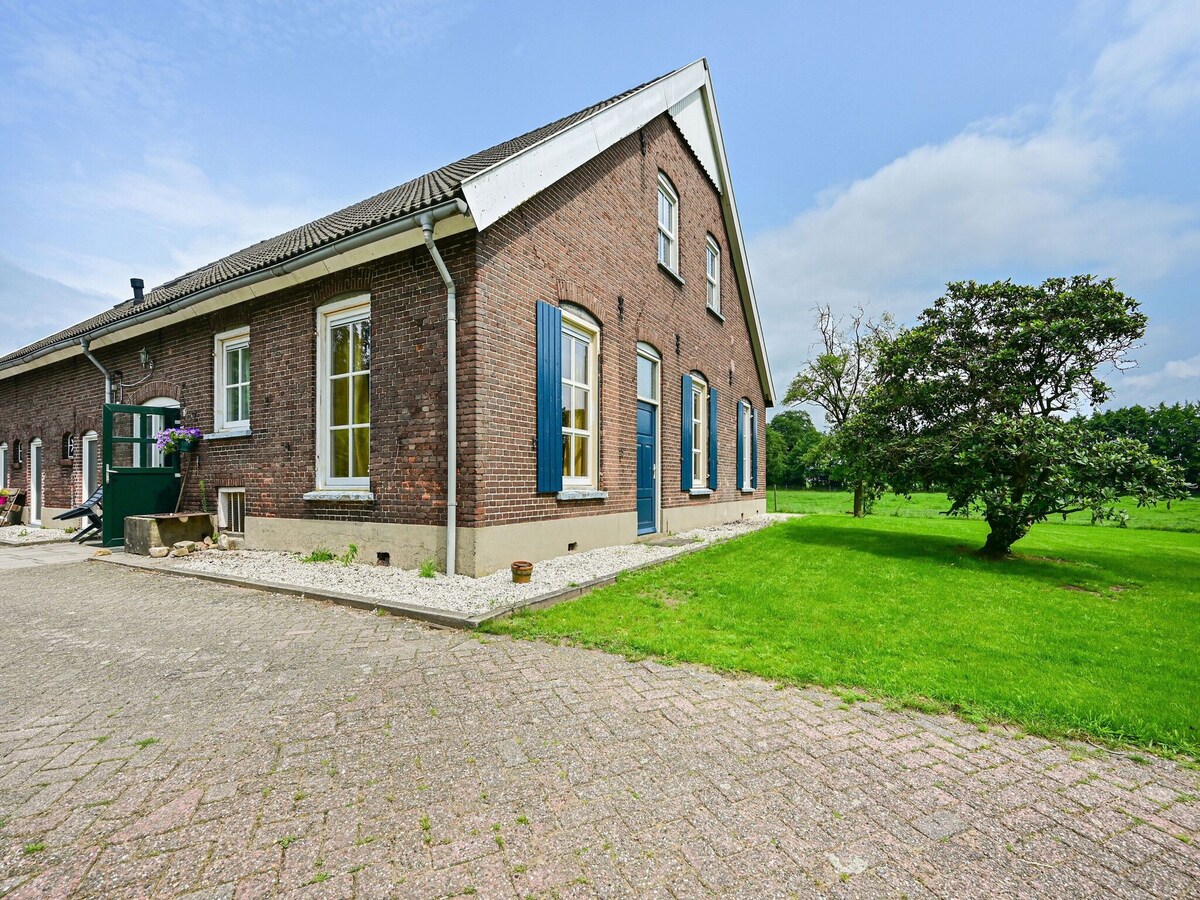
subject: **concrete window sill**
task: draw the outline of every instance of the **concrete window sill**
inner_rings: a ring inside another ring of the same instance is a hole
[[[557,500],[564,501],[601,500],[608,499],[609,495],[607,491],[603,491],[590,489],[567,489],[557,492]]]
[[[314,490],[304,494],[302,498],[306,501],[331,502],[371,502],[375,501],[375,495],[370,491],[328,490]]]
[[[709,496],[713,494],[713,490],[706,488],[693,488],[689,490],[689,495],[695,497]]]
[[[755,493],[755,489],[749,489],[743,488],[739,490],[742,495],[752,495]]]
[[[685,285],[685,281],[681,275],[672,269],[660,262],[658,264],[659,269],[668,276],[681,287]]]
[[[207,441],[237,438],[249,437],[253,434],[250,428],[235,429],[223,430],[208,434],[203,435],[203,440]]]
[[[725,322],[725,317],[721,313],[706,305],[706,310],[708,314],[714,317],[718,320],[723,323]]]

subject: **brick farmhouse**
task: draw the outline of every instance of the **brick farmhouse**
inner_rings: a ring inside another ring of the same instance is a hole
[[[0,485],[28,491],[26,521],[44,524],[88,495],[105,480],[99,452],[105,401],[178,408],[183,422],[205,432],[187,483],[184,508],[220,510],[223,526],[243,531],[249,548],[300,550],[358,544],[361,556],[409,566],[452,550],[454,571],[480,576],[520,559],[535,560],[741,518],[765,510],[765,410],[775,398],[706,61],[699,62],[180,277],[130,299],[86,321],[0,358]]]

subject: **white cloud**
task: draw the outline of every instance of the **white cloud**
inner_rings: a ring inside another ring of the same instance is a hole
[[[117,173],[96,184],[86,180],[61,186],[49,192],[50,199],[64,209],[108,223],[108,227],[125,227],[158,237],[148,243],[122,242],[121,247],[136,247],[137,259],[118,259],[43,247],[38,262],[68,284],[95,289],[102,285],[123,291],[129,275],[138,274],[151,286],[303,224],[333,210],[317,201],[285,203],[261,200],[232,185],[215,181],[199,165],[175,153],[149,153],[138,168]]]
[[[1093,66],[1085,105],[1092,116],[1137,115],[1147,111],[1158,114],[1176,115],[1200,102],[1200,10],[1194,0],[1134,0],[1128,8],[1126,18],[1133,29],[1130,35],[1105,47]]]
[[[80,16],[64,23],[45,8],[32,6],[12,15],[23,26],[6,29],[0,40],[0,44],[10,64],[0,69],[0,121],[14,121],[22,116],[49,110],[57,114],[69,110],[72,116],[105,123],[131,112],[162,114],[172,106],[172,90],[180,76],[168,53],[155,42],[139,39],[107,23]]]
[[[1133,32],[1103,49],[1082,86],[1055,98],[1054,108],[1039,115],[1027,108],[973,124],[945,142],[916,148],[866,177],[820,195],[815,205],[785,227],[758,235],[752,249],[756,283],[780,389],[806,357],[813,341],[811,308],[828,302],[841,311],[860,304],[877,313],[886,309],[907,320],[937,296],[947,281],[1024,273],[1042,277],[1087,272],[1116,276],[1123,285],[1152,283],[1200,256],[1200,209],[1156,197],[1120,195],[1112,186],[1121,175],[1125,125],[1106,127],[1099,110],[1111,110],[1146,121],[1161,121],[1200,104],[1200,20],[1193,2],[1132,5],[1127,12]]]
[[[1160,386],[1167,382],[1177,381],[1194,381],[1200,385],[1200,354],[1187,359],[1173,360],[1166,362],[1158,371],[1125,376],[1125,383],[1140,388],[1148,388]]]
[[[103,311],[113,305],[113,299],[96,293],[78,290],[60,282],[31,272],[0,254],[0,317],[5,322],[0,332],[0,354],[9,352]]]
[[[222,41],[252,51],[265,49],[276,52],[307,46],[318,40],[324,45],[361,42],[380,48],[398,49],[433,40],[447,27],[465,15],[467,4],[427,0],[342,0],[336,3],[310,1],[297,3],[292,0],[261,0],[251,3],[240,0],[186,0],[187,9],[221,36]]]

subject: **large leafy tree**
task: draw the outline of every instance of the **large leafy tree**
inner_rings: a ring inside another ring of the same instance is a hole
[[[804,487],[807,481],[811,455],[814,449],[822,441],[822,436],[813,423],[809,414],[802,410],[787,410],[775,416],[767,425],[767,473],[771,484],[778,485]]]
[[[869,467],[901,493],[936,486],[947,489],[951,514],[981,513],[991,528],[982,554],[1002,557],[1036,523],[1055,515],[1090,509],[1099,517],[1111,516],[1118,497],[1132,495],[1140,505],[1183,495],[1179,467],[1155,455],[1139,440],[1102,434],[1065,417],[1085,404],[1098,407],[1108,399],[1112,389],[1100,376],[1103,370],[1133,366],[1129,354],[1144,333],[1146,321],[1137,301],[1116,289],[1113,281],[1079,276],[1050,279],[1039,285],[955,283],[919,317],[918,324],[881,343],[876,364],[876,385],[846,429],[843,445],[861,467]]]
[[[791,383],[784,400],[787,405],[807,403],[820,407],[835,439],[844,426],[857,411],[875,379],[875,366],[879,347],[893,332],[893,320],[886,313],[878,320],[868,317],[861,307],[846,315],[836,314],[829,304],[816,309],[816,326],[819,337],[815,355],[804,364]],[[854,515],[859,518],[865,514],[866,479],[860,473],[854,478]],[[836,441],[826,444],[826,457],[837,457]]]

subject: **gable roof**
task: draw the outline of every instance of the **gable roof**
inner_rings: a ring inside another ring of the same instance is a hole
[[[525,201],[665,111],[670,113],[720,192],[728,223],[733,262],[747,307],[746,311],[763,389],[769,403],[774,403],[774,391],[735,207],[706,60],[703,59],[510,140],[471,155],[302,226],[229,255],[151,289],[140,303],[130,300],[0,358],[0,379],[11,369],[92,336],[122,328],[124,320],[143,320],[158,309],[164,313],[233,280],[243,281],[260,272],[264,281],[282,264],[394,222],[451,200],[464,199],[476,228],[482,230]]]

